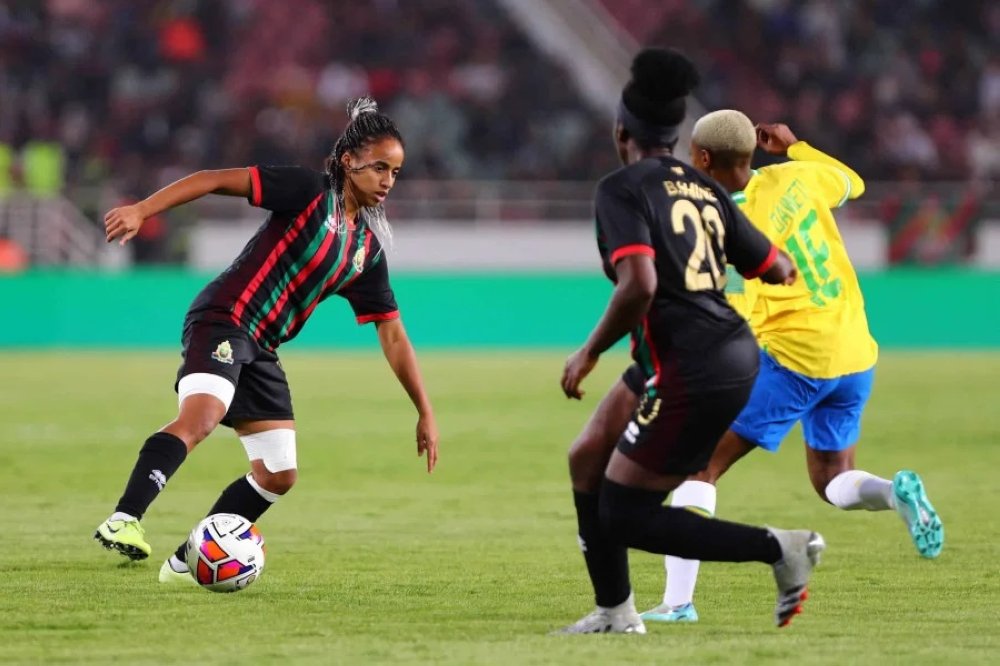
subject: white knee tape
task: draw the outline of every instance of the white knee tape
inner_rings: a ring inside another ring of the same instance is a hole
[[[296,439],[295,431],[291,429],[276,429],[239,437],[251,461],[259,459],[270,473],[274,473],[297,468]]]
[[[235,393],[235,386],[226,378],[209,373],[192,373],[181,378],[178,384],[178,402],[179,406],[188,396],[196,394],[206,394],[211,395],[223,402],[227,410],[231,404]]]

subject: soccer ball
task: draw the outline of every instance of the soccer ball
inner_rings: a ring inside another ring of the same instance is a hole
[[[245,518],[235,514],[219,513],[208,516],[197,525],[189,536],[186,547],[186,559],[191,575],[200,586],[213,592],[234,592],[245,588],[258,578],[263,570],[265,561],[264,539],[254,524]]]

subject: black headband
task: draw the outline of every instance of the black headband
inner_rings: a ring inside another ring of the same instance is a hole
[[[618,120],[628,133],[640,144],[648,146],[674,146],[679,138],[679,125],[663,125],[652,123],[637,117],[626,107],[624,99],[620,99],[618,107]]]

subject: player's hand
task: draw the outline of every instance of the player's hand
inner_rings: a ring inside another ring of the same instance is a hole
[[[433,414],[421,415],[416,426],[416,440],[418,456],[423,456],[426,452],[426,460],[428,473],[432,472],[436,465],[438,458],[438,446],[439,432]]]
[[[785,156],[789,147],[799,141],[787,125],[779,123],[761,123],[755,127],[757,134],[758,146],[770,154],[774,155]]]
[[[566,362],[561,382],[562,389],[567,398],[581,399],[585,393],[579,389],[580,383],[586,378],[596,365],[599,357],[591,354],[586,348],[581,348],[570,356]]]
[[[123,246],[136,235],[146,219],[137,205],[127,205],[113,209],[106,214],[104,220],[106,232],[106,242],[110,243],[114,240],[120,239],[119,244]]]

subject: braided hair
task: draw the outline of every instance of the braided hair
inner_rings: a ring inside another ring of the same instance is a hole
[[[394,122],[387,116],[378,111],[378,106],[374,99],[368,96],[350,100],[347,106],[350,121],[336,142],[326,162],[327,174],[341,213],[343,212],[343,201],[346,176],[342,160],[343,155],[349,151],[356,153],[370,143],[386,138],[392,138],[404,145],[403,139]],[[392,232],[382,205],[371,207],[365,207],[359,210],[359,216],[374,232],[384,247],[391,246]]]

